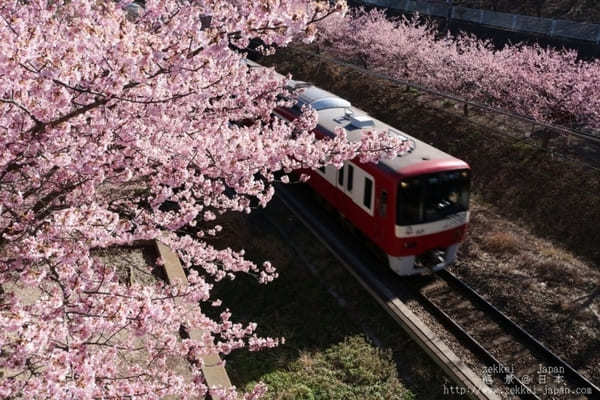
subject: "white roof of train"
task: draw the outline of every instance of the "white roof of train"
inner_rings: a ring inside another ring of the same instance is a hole
[[[314,105],[318,113],[318,124],[325,131],[332,133],[338,128],[344,128],[348,133],[349,140],[359,141],[363,133],[369,130],[384,131],[398,135],[414,143],[413,150],[399,157],[382,161],[382,163],[397,172],[408,166],[422,161],[437,160],[452,160],[456,158],[430,145],[392,127],[370,116],[362,110],[353,106],[348,102],[329,92],[311,85],[303,89],[298,99],[303,103]],[[331,99],[338,98],[348,105],[339,107]],[[332,103],[332,107],[318,107],[323,103],[323,99],[327,99]]]
[[[422,162],[439,160],[444,161],[460,160],[432,146],[369,116],[366,112],[356,107],[352,106],[350,102],[332,93],[305,82],[290,80],[286,85],[291,89],[299,89],[298,101],[303,104],[310,104],[318,113],[318,124],[320,128],[330,133],[334,133],[337,128],[344,128],[348,133],[349,141],[359,141],[363,133],[370,130],[383,131],[402,136],[414,144],[410,152],[396,158],[380,161],[386,166],[399,173],[405,168]],[[249,65],[253,67],[262,67],[261,65],[248,60]]]

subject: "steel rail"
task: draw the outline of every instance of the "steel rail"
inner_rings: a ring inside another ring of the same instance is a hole
[[[494,365],[498,366],[498,371],[495,371],[494,375],[498,376],[506,382],[512,380],[516,386],[520,387],[519,393],[519,397],[525,399],[531,399],[540,400],[539,396],[516,376],[512,374],[511,369],[508,368],[492,354],[488,350],[483,347],[479,341],[472,336],[451,317],[438,306],[421,293],[417,291],[413,291],[430,312],[443,321],[444,326],[448,328],[477,355],[485,360],[490,365]]]
[[[577,387],[584,387],[592,389],[593,395],[600,399],[600,388],[587,379],[568,363],[562,359],[518,324],[512,320],[496,307],[489,302],[472,288],[449,271],[446,270],[437,272],[437,275],[449,284],[460,290],[495,318],[503,325],[511,330],[514,335],[525,342],[548,361],[554,364],[554,366],[563,368],[565,377],[573,384]]]

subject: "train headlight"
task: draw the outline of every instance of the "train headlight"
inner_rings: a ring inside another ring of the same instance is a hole
[[[408,187],[408,183],[403,181],[400,183],[400,184],[403,189]]]

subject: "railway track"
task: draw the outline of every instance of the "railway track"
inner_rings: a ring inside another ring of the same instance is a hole
[[[507,393],[526,399],[539,399],[559,397],[574,399],[599,398],[600,390],[573,367],[559,357],[466,284],[448,271],[440,271],[433,280],[420,289],[410,288],[416,295],[423,306],[440,321],[467,347],[491,368],[487,368],[489,377],[497,377],[507,384]]]
[[[373,268],[374,260],[355,244],[344,243],[348,236],[329,226],[327,215],[313,206],[306,206],[300,198],[308,194],[301,188],[291,190],[280,186],[277,193],[283,202],[332,252],[381,305],[458,385],[467,389],[466,393],[472,398],[498,398],[497,393],[503,393],[503,398],[544,399],[564,398],[569,399],[600,398],[600,389],[520,327],[454,275],[446,271],[427,277],[402,279],[383,268]],[[413,316],[407,306],[399,298],[414,298],[465,347],[485,366],[483,380],[466,367],[447,346],[439,346],[441,341]],[[497,385],[494,391],[488,385]]]
[[[592,394],[597,398],[600,394],[600,388],[587,379],[568,363],[562,359],[520,326],[513,321],[497,308],[486,300],[471,287],[449,271],[440,271],[437,275],[445,281],[449,285],[453,287],[465,295],[506,328],[517,338],[529,348],[543,357],[548,365],[550,365],[563,372],[562,375],[576,387],[591,389]]]

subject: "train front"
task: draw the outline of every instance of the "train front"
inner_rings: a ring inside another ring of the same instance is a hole
[[[460,160],[454,158],[441,161],[424,161],[413,166],[398,178],[396,196],[394,254],[389,254],[390,267],[401,276],[443,269],[455,261],[459,244],[464,240],[469,218],[470,169],[468,165]]]

